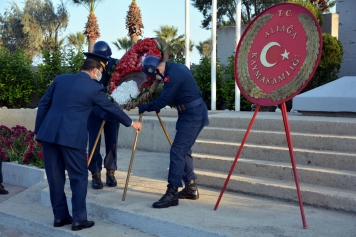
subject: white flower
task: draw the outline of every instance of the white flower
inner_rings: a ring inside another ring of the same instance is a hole
[[[135,81],[131,80],[131,81],[124,82],[112,92],[111,96],[115,101],[117,103],[120,105],[122,105],[126,104],[131,101],[131,99],[135,98],[140,94],[137,83]]]

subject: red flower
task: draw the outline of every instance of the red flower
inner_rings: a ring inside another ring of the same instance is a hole
[[[153,56],[162,57],[162,55],[156,40],[151,38],[147,38],[132,46],[126,54],[122,57],[114,71],[112,75],[110,86],[110,94],[117,88],[117,84],[121,79],[123,77],[128,74],[132,72],[142,72],[142,56]],[[143,83],[142,87],[143,86],[149,87],[153,82],[152,79],[147,77],[147,82]]]

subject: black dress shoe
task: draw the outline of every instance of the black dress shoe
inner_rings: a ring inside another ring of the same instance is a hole
[[[68,224],[72,224],[72,218],[70,215],[69,217],[61,219],[54,219],[54,225],[52,226],[57,227],[61,227]]]
[[[116,187],[117,185],[117,181],[114,175],[115,174],[115,170],[113,169],[107,169],[106,179],[106,183],[108,187]]]
[[[93,226],[94,226],[95,223],[93,221],[89,221],[85,220],[87,221],[76,221],[72,223],[72,227],[71,230],[74,231],[82,230],[84,228],[89,228]]]
[[[0,182],[0,195],[5,195],[9,193],[7,190],[6,191],[4,187]]]
[[[99,172],[92,172],[92,188],[95,189],[103,189],[103,184],[101,180],[101,173]]]
[[[153,203],[152,206],[155,208],[166,208],[172,206],[176,206],[179,204],[178,193],[178,188],[173,186],[170,184],[167,185],[167,190],[166,192],[159,201]]]

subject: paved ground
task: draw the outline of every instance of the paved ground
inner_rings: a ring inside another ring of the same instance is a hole
[[[0,237],[35,237],[37,236],[27,233],[27,232],[16,229],[14,227],[2,225],[0,219]],[[0,195],[0,203],[1,203],[8,199],[25,190],[25,188],[4,183],[2,184],[4,185],[6,190],[9,191],[9,194],[5,195]]]

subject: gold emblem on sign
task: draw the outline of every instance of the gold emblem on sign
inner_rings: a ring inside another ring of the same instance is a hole
[[[236,67],[241,86],[246,93],[250,96],[257,99],[269,99],[275,101],[279,101],[284,99],[296,92],[308,81],[309,77],[317,65],[316,64],[318,58],[320,45],[320,41],[318,29],[312,17],[306,14],[299,14],[298,19],[305,31],[307,37],[306,48],[306,57],[299,71],[291,81],[283,86],[267,94],[260,89],[252,79],[249,72],[248,61],[247,59],[254,39],[264,25],[271,20],[274,15],[272,14],[266,14],[266,15],[259,17],[253,24],[242,40],[240,49],[238,53],[238,59]],[[268,62],[266,58],[267,51],[273,46],[281,47],[278,42],[270,42],[265,45],[260,54],[260,61],[263,66],[270,68],[277,64],[277,62]],[[289,53],[286,49],[282,55],[282,60],[288,59],[290,51]]]

